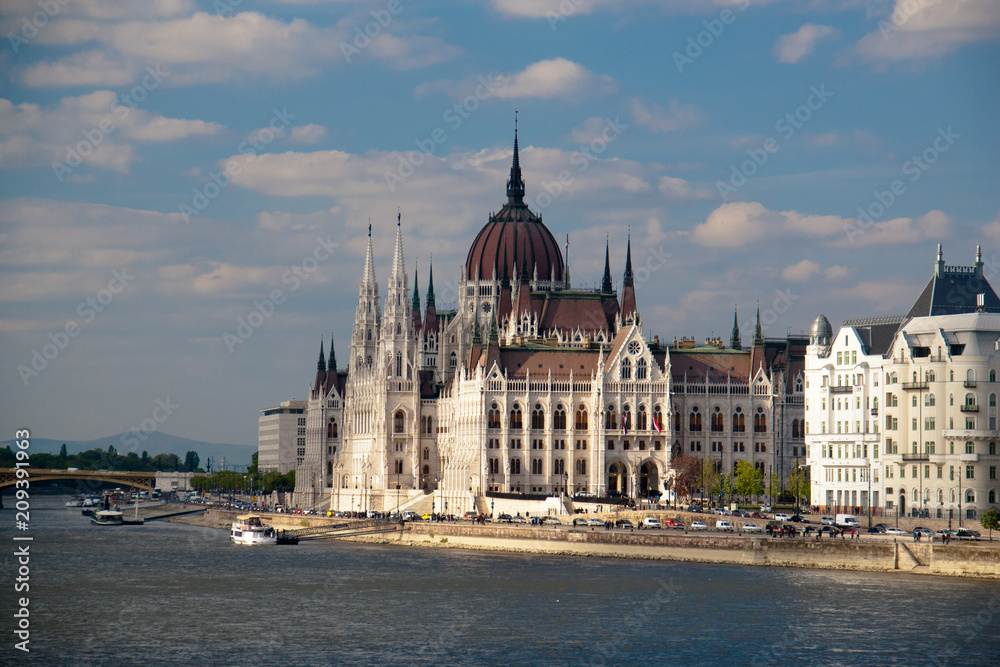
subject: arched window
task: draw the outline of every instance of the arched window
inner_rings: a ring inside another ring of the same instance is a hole
[[[585,475],[586,473],[587,464],[586,459],[576,459],[576,474],[581,475]]]
[[[575,429],[584,431],[588,429],[588,414],[584,405],[582,403],[578,408],[575,415]]]
[[[422,469],[423,475],[425,475],[425,476],[430,474],[430,469],[428,465],[424,465]]]
[[[452,352],[450,355],[450,367],[452,368],[456,368],[457,366],[457,356],[456,352]]]
[[[971,504],[975,504],[975,491],[972,489],[968,489],[966,492],[965,502]]]
[[[929,370],[926,374],[926,378],[928,382],[935,382],[936,376],[935,377],[935,372],[933,370]]]
[[[510,474],[514,475],[521,474],[521,463],[520,459],[516,458],[512,458],[510,461]]]
[[[799,419],[792,419],[792,438],[797,438],[801,437],[800,432]]]
[[[368,329],[367,332],[367,341],[371,341],[372,339],[372,333],[371,329]]]
[[[653,413],[653,426],[655,430],[659,433],[661,433],[663,429],[663,422],[661,409],[659,405],[655,405]]]
[[[878,410],[879,405],[878,397],[874,397],[873,400],[873,404],[872,402],[873,409]]]
[[[647,377],[647,363],[645,359],[639,359],[636,363],[636,380],[645,380]]]
[[[398,323],[397,322],[396,329],[396,335],[400,335],[401,333],[401,325]]]
[[[989,382],[996,382],[996,371],[994,370],[990,370],[989,377]]]
[[[724,429],[721,407],[717,406],[716,405],[711,416],[711,430],[714,432],[722,432]]]
[[[964,406],[967,408],[974,408],[976,404],[976,398],[974,394],[968,393],[965,397],[965,401]]]
[[[694,432],[700,432],[702,429],[702,416],[697,406],[693,406],[689,415],[689,431]]]
[[[939,503],[943,503],[944,499],[943,489],[938,489],[937,492],[937,502]]]
[[[767,433],[767,418],[762,408],[758,407],[754,416],[754,433]]]
[[[394,433],[405,433],[405,414],[402,410],[398,410],[394,415],[394,427],[393,429]]]
[[[913,407],[917,407],[917,396],[918,395],[914,394],[911,397],[911,406]]]
[[[394,468],[397,475],[403,473],[403,461],[401,460],[397,460],[396,459]]]
[[[991,489],[988,493],[988,503],[992,505],[992,504],[996,504],[997,500],[997,494],[996,490]]]
[[[523,428],[522,415],[519,405],[515,404],[510,413],[510,422],[509,429],[519,429]]]
[[[935,406],[936,399],[933,393],[930,393],[925,396],[925,400],[924,404],[929,407],[931,406]]]
[[[434,434],[433,421],[433,416],[427,416],[426,423],[426,434]]]
[[[396,376],[398,377],[402,375],[402,356],[400,352],[397,352],[396,357]]]
[[[500,411],[497,404],[493,403],[488,413],[488,428],[493,429],[501,429],[501,422]]]
[[[338,427],[336,419],[331,419],[329,423],[328,422],[327,437],[329,439],[336,439],[338,436]]]
[[[535,430],[543,430],[545,427],[544,423],[545,421],[543,408],[540,404],[536,404],[532,413],[531,420],[531,428]]]
[[[640,405],[638,409],[637,415],[636,430],[648,430],[648,418],[645,405]]]
[[[632,415],[630,406],[627,404],[625,404],[622,409],[622,428],[626,430],[634,430],[634,424],[632,420]]]
[[[996,407],[997,405],[997,395],[995,394],[990,394],[989,397],[989,407]]]
[[[424,448],[423,451],[423,460],[429,460],[430,456],[429,448]]]
[[[966,382],[966,386],[975,386],[976,379],[975,370],[973,369],[968,369],[967,372]]]
[[[741,407],[737,407],[733,415],[733,424],[732,431],[740,433],[745,432],[745,416]]]
[[[614,405],[609,405],[605,414],[605,428],[608,429],[613,430],[618,428],[617,421],[617,417]]]
[[[627,358],[624,358],[621,363],[620,371],[621,379],[626,380],[631,379],[631,360]]]
[[[557,430],[566,430],[566,414],[562,405],[557,405],[556,411],[554,412],[553,419],[553,428]]]

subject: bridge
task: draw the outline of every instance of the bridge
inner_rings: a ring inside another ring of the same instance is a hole
[[[156,473],[148,472],[123,472],[80,470],[62,470],[27,468],[29,482],[35,482],[51,480],[76,480],[100,482],[107,482],[152,491],[155,484]],[[0,468],[0,490],[9,486],[14,486],[18,478],[16,469],[6,468]]]

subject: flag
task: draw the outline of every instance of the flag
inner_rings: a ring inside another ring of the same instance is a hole
[[[662,432],[662,428],[655,415],[654,415],[652,420],[654,426],[658,433],[659,434],[663,433]]]
[[[628,423],[629,419],[628,418],[630,414],[630,413],[626,412],[623,416],[623,423],[624,435],[628,435],[629,426]]]

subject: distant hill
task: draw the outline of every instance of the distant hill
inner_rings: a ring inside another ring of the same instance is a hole
[[[140,456],[143,450],[151,457],[163,453],[174,453],[183,461],[187,451],[196,451],[200,460],[200,467],[207,470],[209,457],[213,459],[213,470],[221,469],[223,457],[226,467],[249,465],[257,449],[255,445],[240,445],[202,442],[158,432],[137,434],[125,433],[87,441],[59,440],[40,438],[32,438],[30,451],[57,454],[65,442],[68,454],[77,454],[83,451],[98,449],[104,450],[113,445],[119,454],[128,454],[131,450]],[[0,446],[12,447],[14,440],[0,441]]]

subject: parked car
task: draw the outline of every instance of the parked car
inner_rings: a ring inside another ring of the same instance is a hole
[[[925,527],[917,527],[913,529],[913,533],[918,535],[922,538],[933,538],[934,533],[929,529]]]
[[[543,517],[542,521],[544,525],[563,525],[560,519],[556,517]]]
[[[749,533],[762,533],[763,529],[759,525],[750,523],[752,524],[745,524],[741,527],[742,532]]]
[[[702,513],[703,511],[702,507],[699,505],[689,505],[686,509],[687,512],[696,513]]]
[[[904,536],[910,534],[906,531],[895,527],[890,527],[885,530],[885,534],[889,535],[898,536]]]
[[[750,518],[756,519],[760,519],[762,520],[767,518],[759,512],[754,511],[756,512],[754,512],[750,514]]]
[[[461,520],[474,521],[478,519],[478,513],[474,511],[468,511],[461,516]]]
[[[591,518],[587,520],[587,525],[591,526],[602,527],[605,525],[604,520],[597,518]]]
[[[690,528],[692,531],[707,530],[708,526],[704,522],[698,521],[692,521]]]
[[[772,507],[770,505],[764,504],[766,505],[761,505],[760,511],[763,513],[769,513],[772,511]]]
[[[731,522],[727,520],[717,520],[715,526],[715,530],[720,531],[733,532],[735,528]]]
[[[953,539],[964,540],[971,540],[978,541],[981,536],[979,532],[974,530],[959,528],[953,536]]]
[[[633,529],[636,525],[628,519],[620,519],[615,522],[615,526],[620,529]]]
[[[684,522],[678,519],[670,518],[665,518],[662,522],[663,528],[684,528]]]
[[[520,515],[516,515],[510,519],[509,523],[526,524],[528,519]]]
[[[731,515],[729,511],[723,508],[717,508],[713,510],[713,514],[716,515],[722,516],[726,516]]]
[[[502,513],[495,519],[499,523],[512,523],[513,517],[506,513]]]
[[[809,523],[809,520],[799,514],[793,514],[790,519],[792,522],[803,523]]]
[[[820,520],[820,524],[826,526],[834,526],[834,520],[832,517],[824,516]]]
[[[785,521],[789,521],[791,517],[784,513],[776,513],[773,518],[775,521],[779,521],[783,522]]]
[[[659,529],[663,527],[659,520],[655,517],[645,517],[642,522],[642,529]]]
[[[583,517],[577,517],[573,519],[573,526],[588,526],[588,519]]]

